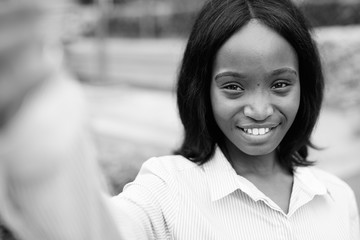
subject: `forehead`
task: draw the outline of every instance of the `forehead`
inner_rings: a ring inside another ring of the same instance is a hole
[[[270,71],[285,67],[293,68],[294,70],[298,71],[298,61],[296,53],[292,46],[281,36],[273,30],[258,21],[252,20],[225,42],[225,43],[220,49],[217,54],[214,69],[214,71],[221,70],[240,70],[245,72],[252,71]]]

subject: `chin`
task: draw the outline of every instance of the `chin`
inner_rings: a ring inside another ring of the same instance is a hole
[[[268,151],[260,149],[244,149],[246,150],[238,149],[247,155],[254,156],[262,156],[270,154],[275,150],[270,150]]]
[[[236,148],[235,150],[239,151],[246,155],[253,156],[264,156],[272,153],[276,150],[277,146],[266,146],[262,145],[246,146],[232,143],[231,145]]]

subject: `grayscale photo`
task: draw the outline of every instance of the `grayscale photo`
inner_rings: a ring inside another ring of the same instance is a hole
[[[360,0],[0,0],[0,240],[293,240],[360,240]]]

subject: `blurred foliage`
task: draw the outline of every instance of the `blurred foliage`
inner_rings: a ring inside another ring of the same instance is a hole
[[[115,4],[111,9],[109,13],[106,13],[108,30],[110,36],[135,37],[162,37],[175,36],[186,37],[188,34],[194,21],[199,9],[203,2],[203,0],[192,1],[188,0],[184,0],[180,1],[176,0],[169,1],[159,0],[155,1],[143,0],[117,0],[119,4]],[[314,27],[324,26],[360,24],[360,1],[306,1],[302,0],[297,3]],[[96,33],[96,29],[88,29],[86,34],[91,36]],[[88,0],[80,0],[84,2],[91,2]]]
[[[85,5],[89,5],[96,4],[97,0],[76,0],[77,3]],[[110,2],[114,3],[115,4],[120,4],[125,3],[130,1],[132,0],[111,0]]]
[[[314,27],[321,26],[341,25],[345,25],[360,24],[360,2],[355,3],[355,2],[351,3],[337,2],[329,2],[320,4],[316,2],[311,3],[307,3],[302,5],[301,7],[305,15]]]
[[[360,68],[359,64],[360,58],[360,30],[359,26],[349,26],[343,27],[339,26],[337,27],[326,27],[317,29],[317,34],[320,51],[322,58],[326,83],[326,94],[325,105],[330,108],[345,111],[354,110],[359,113],[360,99]]]
[[[151,31],[147,30],[143,31],[142,22],[139,18],[130,18],[118,16],[111,17],[108,24],[109,34],[110,36],[143,37],[159,37],[178,36],[183,37],[187,35],[193,23],[195,18],[195,14],[189,13],[175,13],[170,16],[162,17],[148,17],[153,20],[150,20],[153,24],[151,28]],[[89,32],[90,36],[93,33]]]

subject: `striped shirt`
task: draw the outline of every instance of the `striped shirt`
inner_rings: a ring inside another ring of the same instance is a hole
[[[359,232],[359,220],[356,202],[353,192],[346,183],[332,175],[315,168],[299,167],[295,169],[293,186],[288,213],[284,213],[281,208],[259,190],[249,181],[236,173],[219,148],[217,148],[213,158],[202,166],[196,164],[180,156],[169,156],[151,159],[144,163],[135,181],[127,185],[122,193],[112,199],[114,216],[121,232],[124,233],[124,222],[131,220],[133,228],[136,229],[138,239],[182,239],[186,240],[217,239],[248,239],[321,240],[360,239]],[[128,239],[135,239],[135,235],[129,235]]]

